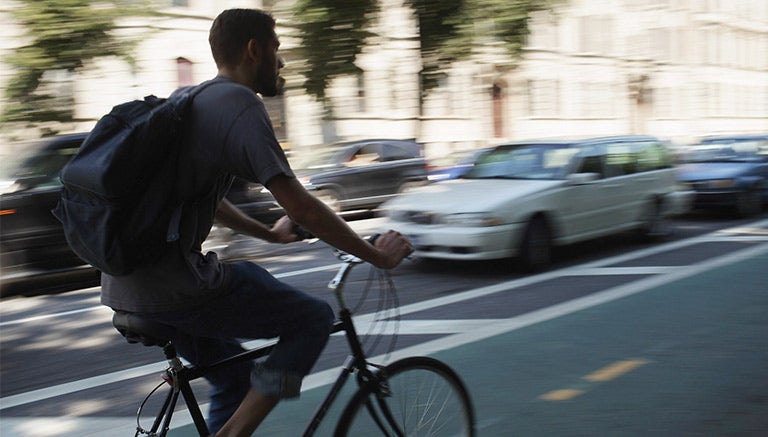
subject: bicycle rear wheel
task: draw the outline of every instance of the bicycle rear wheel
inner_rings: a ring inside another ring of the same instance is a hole
[[[458,375],[449,367],[440,361],[426,357],[410,357],[395,362],[381,370],[379,374],[382,382],[361,387],[344,410],[336,429],[335,436],[373,436],[377,435],[396,436],[474,436],[474,413],[468,392]]]

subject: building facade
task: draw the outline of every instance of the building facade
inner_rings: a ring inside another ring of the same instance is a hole
[[[478,46],[473,59],[455,64],[442,84],[421,100],[418,76],[420,69],[416,19],[400,0],[382,0],[381,14],[373,31],[378,35],[357,59],[362,75],[336,79],[328,91],[334,109],[330,115],[300,88],[302,78],[290,75],[290,68],[286,69],[289,86],[284,96],[267,101],[277,132],[286,147],[295,150],[335,141],[375,137],[414,138],[426,144],[428,157],[525,138],[578,135],[649,134],[685,144],[707,134],[768,132],[768,3],[764,0],[568,0],[552,11],[537,13],[530,19],[531,31],[522,61],[516,66],[490,42]],[[200,82],[217,74],[206,39],[212,19],[224,8],[251,7],[270,9],[276,15],[282,46],[288,55],[297,43],[289,12],[290,0],[263,2],[259,0],[163,0],[160,15],[144,21],[126,21],[120,29],[128,35],[145,35],[137,51],[139,62],[134,70],[118,59],[100,59],[83,71],[65,78],[71,85],[77,122],[63,130],[86,130],[115,104],[149,94],[166,95],[179,86]],[[20,31],[8,26],[1,50],[12,50]],[[8,80],[9,72],[0,65],[0,84]],[[4,15],[14,4],[10,1],[0,11]]]

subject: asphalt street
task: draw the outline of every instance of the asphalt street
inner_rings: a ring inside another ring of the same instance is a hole
[[[475,291],[476,303],[460,297],[442,305],[440,318],[458,331],[397,352],[390,360],[412,354],[428,354],[446,361],[460,373],[473,394],[480,436],[539,435],[575,436],[610,435],[634,436],[733,435],[768,435],[768,335],[768,224],[762,221],[762,227],[731,231],[721,239],[707,239],[648,256],[637,254],[538,279],[535,291],[523,281]],[[309,377],[301,400],[282,403],[255,435],[299,436],[327,389],[331,373]],[[532,292],[560,294],[561,303],[537,308],[524,307]],[[435,323],[435,317],[426,306],[423,310],[405,311],[403,324],[426,320]],[[331,435],[334,411],[319,435]],[[482,315],[484,320],[468,330],[461,329]],[[173,435],[189,435],[190,427],[182,427]],[[739,245],[738,250],[723,251],[726,244]],[[450,331],[444,327],[434,332]]]

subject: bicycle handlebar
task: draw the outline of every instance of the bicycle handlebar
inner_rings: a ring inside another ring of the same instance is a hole
[[[292,231],[298,237],[299,241],[315,239],[316,238],[313,234],[297,224],[294,224]],[[338,259],[348,263],[356,263],[363,262],[358,257],[338,249],[333,249]],[[380,233],[376,233],[363,239],[373,245],[375,242],[381,235]]]

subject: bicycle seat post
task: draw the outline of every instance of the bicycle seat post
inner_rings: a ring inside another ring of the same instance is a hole
[[[169,369],[175,372],[179,371],[184,365],[178,356],[175,346],[170,341],[162,348],[168,362]]]

